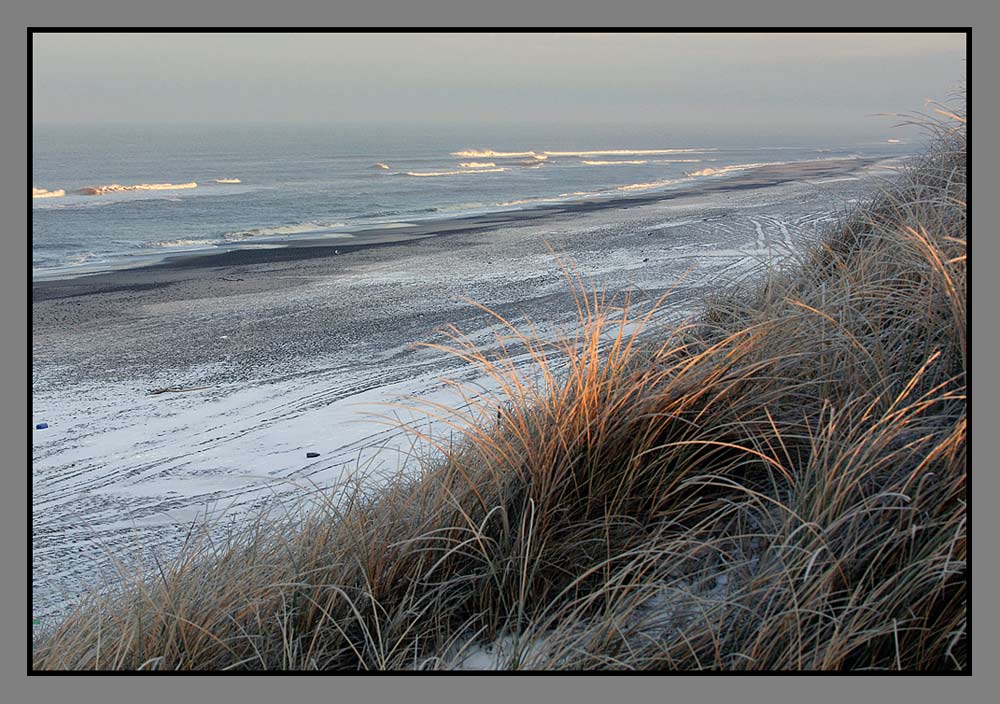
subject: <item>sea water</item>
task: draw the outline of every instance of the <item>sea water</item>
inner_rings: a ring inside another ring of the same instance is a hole
[[[751,135],[678,135],[665,128],[487,126],[319,125],[177,125],[33,126],[32,145],[32,268],[35,279],[147,264],[165,255],[223,248],[274,247],[295,238],[348,237],[352,231],[526,208],[581,199],[618,197],[681,188],[761,165],[831,158],[900,156],[918,149],[912,143],[881,141],[839,143],[806,138],[764,141]]]

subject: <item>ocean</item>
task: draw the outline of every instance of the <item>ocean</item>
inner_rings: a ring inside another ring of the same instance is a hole
[[[576,127],[564,129],[522,126],[471,127],[246,125],[236,126],[106,126],[76,127],[35,125],[32,146],[32,277],[54,278],[154,263],[171,255],[208,250],[280,246],[294,237],[349,239],[351,232],[585,199],[618,197],[659,190],[676,189],[759,165],[832,158],[900,156],[919,150],[915,145],[890,141],[841,144],[790,139],[780,144],[763,142],[753,135],[678,136],[659,128]]]

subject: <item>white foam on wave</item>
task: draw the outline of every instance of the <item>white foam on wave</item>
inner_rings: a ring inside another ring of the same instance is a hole
[[[528,198],[496,203],[496,206],[501,207],[507,207],[537,203],[556,202],[561,199],[554,197],[552,198]]]
[[[151,191],[172,190],[191,189],[199,187],[196,182],[190,182],[181,184],[163,183],[149,183],[129,185],[111,184],[99,186],[85,187],[80,189],[76,192],[83,195],[103,195],[111,193],[138,191]]]
[[[391,167],[387,164],[382,162],[378,162],[373,165],[373,168],[384,170],[389,170]]]
[[[510,201],[495,203],[499,207],[505,207],[543,203],[556,203],[572,199],[577,199],[585,197],[591,197],[600,195],[601,191],[577,191],[570,193],[563,193],[553,197],[543,197],[518,199]]]
[[[752,163],[737,164],[715,168],[710,167],[685,174],[686,179],[708,176],[717,176],[739,171],[766,166],[783,165],[791,162],[756,162]],[[654,189],[678,183],[685,179],[664,179],[664,180],[642,183],[629,184],[616,187],[616,191],[629,191]]]
[[[636,149],[632,150],[626,149],[604,150],[568,151],[544,151],[544,154],[551,156],[574,156],[578,157],[601,156],[630,156],[653,155],[683,153],[697,153],[717,151],[717,148],[672,148],[668,149]]]
[[[214,182],[220,184],[237,184],[241,183],[241,179],[237,178],[219,178],[214,180]]]
[[[32,198],[46,198],[61,197],[65,196],[65,190],[61,189],[54,190],[50,190],[43,188],[32,188]]]
[[[456,175],[494,173],[507,171],[507,168],[501,168],[471,169],[466,169],[445,171],[433,172],[402,172],[402,175],[416,177],[436,177]]]
[[[641,183],[629,184],[616,187],[615,190],[622,191],[646,190],[658,188],[678,183],[679,179],[666,179],[657,181]]]
[[[544,159],[545,157],[532,150],[524,151],[510,151],[506,152],[489,149],[468,149],[452,152],[451,156],[473,158],[482,158],[486,157],[497,158],[522,157],[531,157]]]
[[[477,162],[473,161],[471,162],[467,162],[459,163],[459,167],[466,169],[475,169],[492,168],[497,166],[494,162]]]
[[[155,242],[154,241],[153,246],[166,248],[199,246],[217,244],[218,240],[202,239],[177,239],[175,240],[171,240]]]
[[[782,165],[790,162],[755,162],[751,163],[737,164],[715,168],[710,167],[696,171],[687,173],[687,177],[715,176],[748,169],[766,166]]]
[[[94,259],[97,255],[90,251],[68,255],[64,261],[64,266],[81,266]]]
[[[340,227],[348,227],[347,223],[328,223],[307,222],[271,227],[254,228],[246,230],[234,231],[225,233],[224,238],[228,240],[240,240],[260,237],[290,235],[313,233],[324,233],[329,230]]]
[[[451,156],[475,158],[496,158],[529,157],[535,160],[543,161],[551,157],[581,157],[604,156],[632,156],[714,152],[719,148],[671,148],[649,149],[617,149],[572,151],[550,150],[502,151],[486,148],[484,149],[468,149],[452,152]]]

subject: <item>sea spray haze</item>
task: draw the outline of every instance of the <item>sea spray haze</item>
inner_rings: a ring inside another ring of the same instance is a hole
[[[751,133],[679,133],[663,128],[635,128],[625,132],[611,128],[477,127],[417,127],[398,125],[378,126],[267,126],[123,125],[82,127],[35,125],[33,139],[32,267],[37,278],[152,263],[168,254],[194,250],[270,246],[297,237],[345,238],[360,227],[381,227],[590,198],[612,198],[659,190],[681,190],[705,179],[759,165],[827,158],[905,156],[919,150],[916,140],[839,143],[810,136],[763,140]]]

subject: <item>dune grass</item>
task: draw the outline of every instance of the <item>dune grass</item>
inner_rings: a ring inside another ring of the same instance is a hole
[[[485,351],[453,328],[441,345],[494,379],[496,391],[473,396],[464,411],[428,405],[424,411],[453,429],[449,442],[423,437],[431,451],[423,473],[337,488],[320,509],[279,522],[258,518],[219,543],[195,534],[179,558],[151,574],[129,575],[119,589],[95,594],[34,644],[35,669],[442,669],[460,667],[531,668],[865,670],[960,670],[968,667],[966,503],[966,153],[963,115],[949,113],[930,125],[937,135],[932,151],[844,221],[793,272],[771,272],[759,287],[716,294],[696,322],[651,335],[647,328],[656,308],[597,293],[566,263],[580,321],[576,332],[553,340],[498,317],[498,351]],[[530,365],[514,366],[514,353],[530,355]]]

